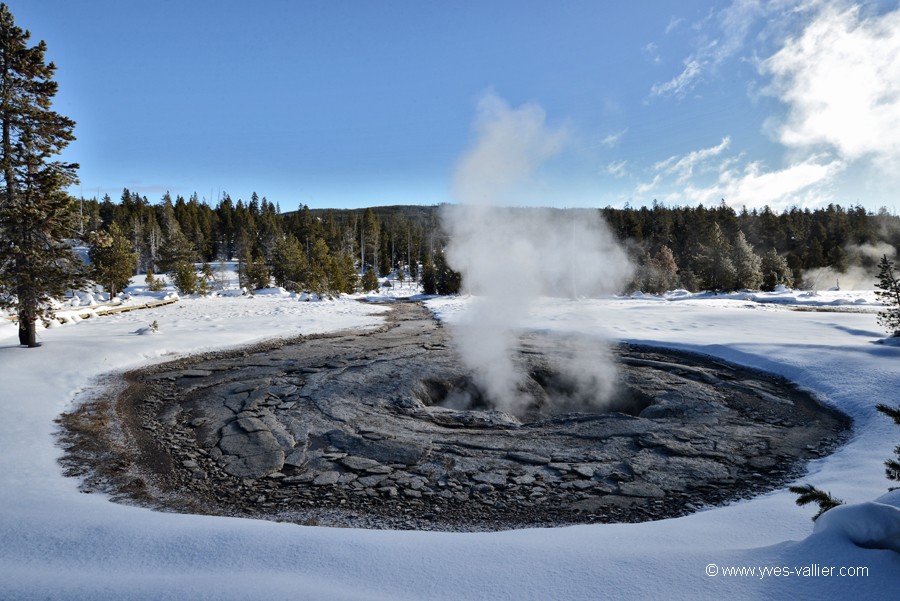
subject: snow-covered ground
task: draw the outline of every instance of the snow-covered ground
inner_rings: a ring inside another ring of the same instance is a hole
[[[263,338],[378,324],[384,306],[345,299],[309,303],[277,291],[252,297],[191,298],[156,308],[96,317],[39,332],[40,349],[19,349],[13,326],[0,324],[0,599],[292,599],[658,599],[895,599],[900,583],[900,491],[888,494],[883,465],[898,441],[898,428],[873,408],[877,402],[897,402],[900,385],[900,347],[873,343],[884,336],[874,319],[878,307],[871,292],[821,292],[817,298],[790,291],[769,294],[697,295],[676,292],[666,296],[586,300],[544,299],[533,307],[529,326],[688,349],[784,375],[851,415],[855,421],[853,439],[832,456],[812,463],[805,479],[854,505],[831,510],[813,526],[811,508],[797,508],[794,495],[783,491],[680,518],[636,525],[597,525],[487,533],[442,533],[332,529],[240,519],[160,513],[111,503],[102,495],[78,493],[78,482],[61,476],[53,419],[74,406],[100,375],[199,350],[244,344]],[[472,300],[466,296],[428,300],[433,311],[451,323]],[[789,307],[803,304],[839,311],[796,311]],[[732,568],[754,568],[752,576],[725,575]],[[136,334],[155,320],[160,330],[153,335]]]

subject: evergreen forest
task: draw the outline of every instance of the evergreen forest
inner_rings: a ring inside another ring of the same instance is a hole
[[[130,274],[176,273],[187,264],[238,261],[243,284],[252,289],[275,284],[291,289],[325,293],[350,292],[377,287],[379,278],[392,274],[422,282],[427,292],[452,293],[459,289],[460,278],[448,268],[441,253],[447,238],[440,225],[439,206],[395,206],[360,209],[311,209],[303,204],[298,211],[282,213],[277,205],[254,193],[247,202],[232,199],[226,192],[213,207],[195,194],[187,199],[166,193],[157,202],[125,189],[117,203],[108,196],[73,202],[75,229],[88,245],[122,248]],[[834,204],[814,209],[793,208],[777,214],[769,209],[736,211],[723,203],[715,207],[668,207],[658,203],[642,208],[567,209],[571,211],[599,210],[637,267],[630,289],[655,294],[677,288],[700,290],[772,289],[780,284],[797,288],[831,287],[849,270],[863,270],[875,283],[878,261],[884,255],[893,256],[900,248],[900,218],[883,208],[876,215],[859,206],[847,208]],[[830,280],[817,283],[812,275],[827,267]]]

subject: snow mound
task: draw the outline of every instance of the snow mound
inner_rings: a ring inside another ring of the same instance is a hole
[[[66,303],[71,307],[77,307],[94,306],[98,304],[98,302],[93,293],[75,290],[72,298]]]
[[[900,491],[894,491],[876,501],[840,506],[828,511],[817,519],[812,537],[836,538],[848,540],[861,548],[891,550],[900,553],[900,507],[895,505],[900,503]],[[897,504],[891,504],[882,501],[892,501]]]
[[[692,295],[688,290],[684,289],[676,289],[666,293],[665,296],[668,297],[687,297]]]
[[[252,293],[258,296],[289,296],[289,293],[282,287],[276,287],[272,288],[264,288],[256,290]]]
[[[318,294],[314,293],[303,292],[296,294],[296,299],[300,302],[319,302],[325,299]]]

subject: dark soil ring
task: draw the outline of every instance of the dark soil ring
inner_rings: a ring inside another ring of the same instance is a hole
[[[87,429],[76,414],[63,419],[70,472],[89,475],[84,486],[163,509],[357,527],[477,530],[600,522],[636,522],[675,516],[774,489],[800,474],[807,460],[827,454],[843,441],[850,421],[782,379],[703,356],[619,344],[613,353],[620,366],[619,391],[606,413],[549,413],[547,399],[567,386],[554,374],[554,361],[565,360],[556,336],[531,333],[522,336],[518,364],[529,376],[526,387],[538,402],[523,419],[484,408],[480,394],[459,362],[446,331],[417,303],[399,303],[385,327],[375,332],[319,336],[185,359],[126,374],[128,386],[108,412],[99,405],[84,415],[102,413],[110,419],[108,435],[102,465],[84,437],[97,436],[95,419]],[[469,405],[460,411],[441,406],[458,391],[465,390]]]

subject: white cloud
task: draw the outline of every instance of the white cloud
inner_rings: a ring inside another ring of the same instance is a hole
[[[777,170],[766,170],[760,162],[745,162],[742,155],[724,156],[732,141],[727,135],[718,145],[675,155],[653,165],[654,176],[651,181],[640,183],[634,188],[634,197],[641,198],[652,192],[667,202],[697,204],[717,204],[723,199],[732,207],[759,208],[766,205],[777,211],[793,206],[814,206],[830,200],[830,188],[836,177],[846,168],[846,162],[827,155],[814,155]]]
[[[779,2],[770,2],[764,6],[759,0],[736,0],[719,14],[719,30],[720,34],[708,49],[711,62],[717,66],[740,51],[745,44],[752,28],[758,20],[765,17],[770,13],[777,12]]]
[[[675,175],[677,183],[683,183],[693,176],[695,167],[701,166],[711,158],[719,155],[730,146],[730,136],[725,136],[717,146],[696,150],[680,156],[676,155],[655,164],[654,169],[671,175]]]
[[[668,35],[678,27],[684,20],[683,18],[672,16],[670,20],[665,29],[665,34]]]
[[[766,172],[758,162],[750,163],[742,169],[733,169],[726,166],[720,171],[717,183],[706,187],[686,186],[683,192],[684,200],[694,203],[714,204],[723,199],[732,207],[760,208],[767,205],[774,210],[781,210],[794,206],[811,206],[820,204],[829,198],[828,186],[845,167],[845,162],[838,160],[829,160],[823,157],[814,157],[806,161],[794,164],[784,169]]]
[[[787,41],[781,49],[762,64],[762,72],[773,77],[768,90],[788,106],[787,116],[776,128],[777,140],[789,147],[802,150],[826,148],[850,161],[868,157],[888,171],[895,171],[900,163],[900,138],[896,134],[900,129],[900,10],[866,18],[861,18],[859,6],[842,9],[827,3],[798,36]]]
[[[846,177],[858,166],[874,165],[893,177],[900,169],[900,113],[900,9],[882,13],[842,0],[736,0],[700,24],[694,52],[685,60],[685,70],[672,80],[651,87],[653,96],[685,96],[701,79],[733,57],[748,53],[770,57],[759,62],[759,74],[770,79],[764,92],[780,99],[788,110],[777,122],[770,118],[766,124],[785,151],[783,165],[767,168],[760,161],[749,162],[741,153],[726,156],[731,140],[726,136],[719,145],[669,157],[652,166],[652,181],[638,184],[633,194],[644,197],[649,191],[671,202],[716,204],[723,198],[732,206],[784,208],[819,205],[831,200],[841,177]]]
[[[642,47],[642,51],[649,61],[655,64],[661,64],[661,59],[658,47],[655,43],[651,42]]]
[[[609,163],[606,167],[606,172],[611,175],[615,177],[624,177],[626,174],[626,169],[627,161],[622,160]]]
[[[615,146],[622,138],[627,132],[627,128],[618,132],[610,134],[603,138],[600,142],[601,145],[606,146],[611,148]]]
[[[683,96],[701,73],[701,63],[694,59],[689,59],[684,62],[684,69],[678,76],[666,82],[655,84],[651,87],[651,95],[656,96],[663,96],[668,95]]]
[[[635,195],[639,197],[644,195],[649,192],[655,189],[659,186],[663,179],[662,174],[657,173],[651,182],[638,184],[635,189]]]
[[[650,95],[654,97],[667,96],[683,97],[709,72],[715,72],[736,55],[756,53],[756,48],[748,48],[750,41],[759,42],[754,35],[761,27],[769,32],[777,32],[789,24],[807,7],[819,0],[735,0],[729,5],[694,24],[692,29],[697,32],[696,38],[693,42],[694,50],[683,60],[684,68],[680,74],[667,81],[651,86]],[[664,31],[667,35],[679,27],[681,20],[672,18]],[[766,39],[768,35],[762,35],[759,39]]]

